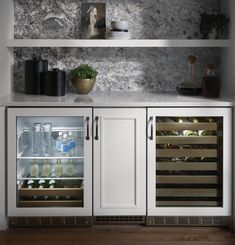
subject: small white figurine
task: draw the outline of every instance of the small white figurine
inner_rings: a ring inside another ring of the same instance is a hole
[[[89,21],[90,23],[88,31],[88,36],[90,36],[90,37],[98,35],[99,33],[98,29],[96,27],[97,17],[98,11],[97,13],[97,8],[93,6],[90,6],[87,12],[87,13],[89,16]]]

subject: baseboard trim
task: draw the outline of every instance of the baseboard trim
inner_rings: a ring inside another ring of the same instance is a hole
[[[134,224],[132,225],[141,224],[145,224],[146,220],[145,221],[145,216],[94,216],[93,219],[93,223],[96,225],[110,225],[108,224],[115,225],[129,225]]]
[[[0,215],[0,230],[6,230],[7,228],[7,220],[5,216],[6,215]]]
[[[9,228],[24,227],[77,227],[92,226],[92,217],[9,217],[8,220]]]
[[[230,225],[230,217],[225,216],[227,217],[215,216],[216,217],[208,216],[197,217],[191,216],[182,216],[184,217],[178,216],[180,217],[175,216],[169,217],[161,216],[155,217],[157,216],[147,216],[146,219],[146,225],[149,226],[206,226],[204,227],[211,226],[221,226],[226,227]]]

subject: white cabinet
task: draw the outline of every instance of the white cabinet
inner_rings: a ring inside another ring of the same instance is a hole
[[[148,116],[148,202],[148,216],[231,216],[231,172],[232,168],[231,163],[231,138],[232,134],[231,121],[231,109],[227,108],[161,108],[157,109],[148,109]]]
[[[5,185],[6,177],[5,179],[6,172],[6,168],[5,149],[6,149],[5,144],[5,109],[4,107],[0,107],[0,230],[6,228],[6,210],[5,203],[6,203],[5,199],[6,195],[5,189]]]
[[[113,109],[94,109],[93,133],[94,143],[94,187],[94,215],[146,215],[146,109],[123,109],[115,108]]]
[[[58,108],[8,108],[8,216],[93,216],[130,216],[134,215],[151,216],[231,216],[231,108],[148,108],[146,126],[146,108],[94,108],[92,114],[92,109],[86,108],[68,108],[62,110]],[[39,122],[42,124],[52,122],[52,155],[35,155],[32,151],[32,129],[34,124]],[[58,132],[72,132],[78,139],[77,150],[69,155],[60,155],[55,148]],[[42,179],[48,182],[52,179],[63,184],[52,190],[46,185],[42,191],[38,183]],[[58,177],[56,173],[57,160],[61,160],[63,167],[63,175]],[[39,176],[32,176],[31,171],[32,165],[36,160],[39,170]],[[50,176],[45,176],[43,167],[46,161],[50,163]],[[68,164],[73,162],[73,174],[68,174]],[[4,197],[4,177],[1,184],[0,195]],[[0,215],[4,214],[4,203],[0,203]],[[32,179],[36,184],[30,189],[28,183]],[[4,162],[4,147],[1,147],[2,153],[2,162]],[[0,125],[4,133],[4,119]],[[4,118],[4,109],[1,109],[1,118]],[[4,145],[3,136],[0,144]],[[4,171],[3,163],[0,170]]]
[[[92,109],[88,108],[68,108],[64,109],[58,108],[8,108],[8,217],[21,216],[92,216],[92,138],[91,134],[92,126]],[[63,135],[63,141],[59,140]],[[68,141],[68,134],[70,137]]]

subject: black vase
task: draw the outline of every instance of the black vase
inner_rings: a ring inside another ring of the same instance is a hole
[[[45,88],[45,95],[50,96],[63,96],[65,95],[66,77],[66,72],[55,68],[51,71],[48,71],[44,72],[44,78],[45,84],[44,82]]]
[[[26,60],[25,63],[25,93],[28,94],[39,95],[44,94],[44,83],[43,72],[47,71],[48,69],[48,61],[46,60],[42,60],[41,58],[37,58],[35,57],[31,60]]]

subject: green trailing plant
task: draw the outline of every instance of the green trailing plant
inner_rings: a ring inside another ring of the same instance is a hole
[[[95,79],[98,73],[95,69],[87,64],[83,64],[71,70],[71,78],[74,79]]]
[[[229,22],[229,18],[224,14],[210,14],[205,12],[200,15],[201,16],[200,25],[200,31],[202,35],[203,33],[203,38],[208,38],[209,36],[213,31],[213,28],[216,32],[216,39],[217,39],[222,36],[225,32],[227,25]]]

